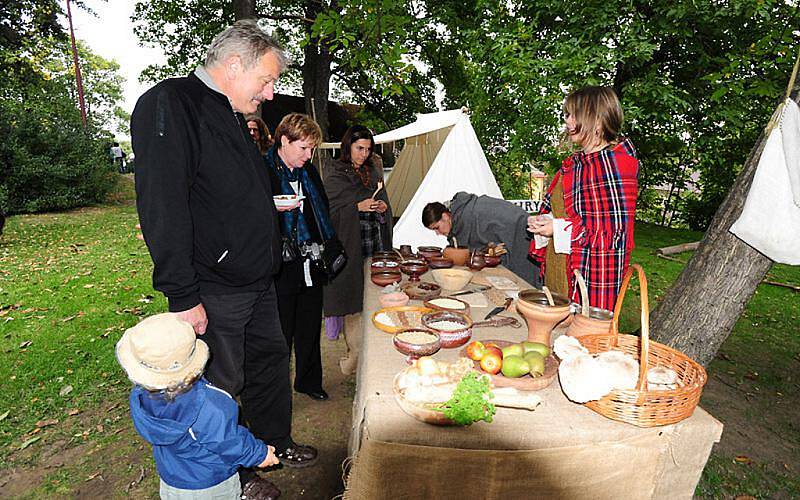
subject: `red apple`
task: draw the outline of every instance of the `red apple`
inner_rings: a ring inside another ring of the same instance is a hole
[[[485,346],[479,341],[473,341],[467,345],[466,350],[467,355],[471,360],[475,360],[479,361],[483,358],[485,351]]]
[[[480,362],[480,367],[488,373],[492,374],[496,374],[501,371],[502,365],[502,353],[487,350],[484,355]]]

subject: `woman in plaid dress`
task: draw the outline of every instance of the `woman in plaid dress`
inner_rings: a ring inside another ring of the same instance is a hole
[[[587,283],[590,306],[612,310],[634,245],[635,208],[638,189],[638,159],[631,140],[618,136],[624,115],[618,99],[611,87],[588,87],[569,94],[564,105],[565,135],[579,150],[565,159],[549,188],[540,214],[529,223],[529,230],[536,236],[531,245],[531,255],[542,263],[543,279],[550,288],[568,295],[577,303],[582,302],[575,286],[574,270],[579,270]]]

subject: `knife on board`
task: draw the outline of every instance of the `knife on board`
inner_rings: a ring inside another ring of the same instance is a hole
[[[485,316],[484,321],[487,320],[501,312],[506,310],[510,306],[514,299],[508,296],[505,301],[503,306],[498,306],[493,309]]]
[[[479,286],[474,289],[470,290],[467,290],[448,295],[446,296],[448,297],[452,297],[471,294],[485,291],[491,288],[491,286],[490,286],[482,285],[484,286]]]

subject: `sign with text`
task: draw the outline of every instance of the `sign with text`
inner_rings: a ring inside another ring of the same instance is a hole
[[[505,200],[518,206],[524,210],[529,213],[538,213],[540,210],[543,201],[537,200],[532,200],[528,199],[526,200]]]

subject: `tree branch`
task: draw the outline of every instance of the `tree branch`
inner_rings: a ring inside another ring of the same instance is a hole
[[[297,20],[302,21],[309,24],[312,24],[316,21],[301,15],[275,15],[261,14],[257,14],[258,17],[277,21],[284,20]]]

